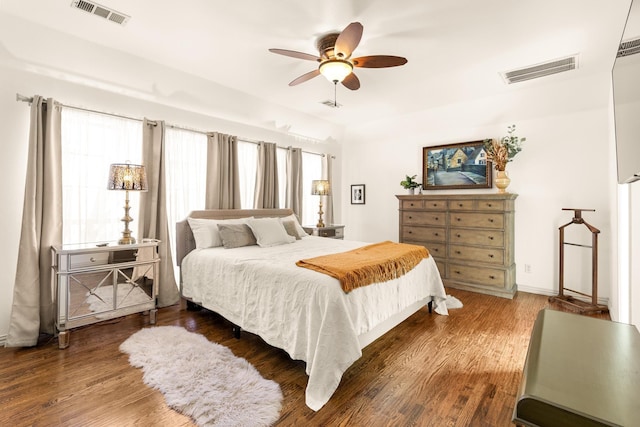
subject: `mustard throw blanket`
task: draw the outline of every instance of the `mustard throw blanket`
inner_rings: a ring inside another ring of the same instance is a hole
[[[299,266],[329,275],[339,280],[343,290],[349,292],[354,289],[374,283],[387,281],[401,276],[411,270],[425,258],[429,256],[428,250],[422,246],[386,241],[369,245],[350,251],[301,260],[295,263]]]

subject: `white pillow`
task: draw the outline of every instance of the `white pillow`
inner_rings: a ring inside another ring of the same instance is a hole
[[[278,218],[252,218],[247,221],[247,224],[251,229],[260,247],[268,247],[291,243],[295,242],[296,238],[288,234]]]
[[[308,235],[300,224],[295,214],[291,214],[291,215],[284,217],[280,217],[280,220],[283,221],[290,220],[294,221],[296,230],[298,235],[301,237],[308,236]]]
[[[212,219],[190,218],[187,219],[193,233],[197,249],[222,246],[223,244],[217,225],[220,224],[241,224],[246,223],[249,218],[245,218],[221,220]]]

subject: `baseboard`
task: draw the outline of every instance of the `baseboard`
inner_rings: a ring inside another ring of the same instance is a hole
[[[525,292],[535,294],[550,296],[556,296],[559,292],[546,289],[542,289],[518,284],[517,287],[519,292]],[[598,299],[598,303],[609,307],[609,298],[599,297]],[[583,296],[577,299],[587,300]]]

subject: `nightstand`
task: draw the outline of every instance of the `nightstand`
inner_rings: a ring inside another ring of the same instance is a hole
[[[344,225],[329,225],[324,227],[310,226],[303,226],[304,230],[309,234],[315,236],[331,238],[338,239],[344,239]]]
[[[156,317],[156,303],[158,288],[158,267],[160,260],[158,252],[159,241],[154,239],[144,239],[138,244],[120,245],[115,242],[56,245],[51,248],[52,264],[52,283],[57,311],[56,320],[59,348],[63,349],[69,347],[69,329],[139,312],[149,311],[150,323],[155,325]]]

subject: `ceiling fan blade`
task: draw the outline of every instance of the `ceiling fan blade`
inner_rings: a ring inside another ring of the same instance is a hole
[[[360,87],[360,82],[357,76],[352,72],[352,73],[347,76],[342,82],[342,84],[346,87],[351,90],[358,90]]]
[[[301,59],[314,61],[318,62],[321,60],[317,55],[313,55],[301,52],[283,49],[278,49],[272,48],[268,50],[273,53],[296,58]]]
[[[310,72],[304,74],[295,79],[289,83],[289,86],[294,86],[307,81],[319,75],[320,75],[320,71],[317,69]]]
[[[353,51],[358,45],[361,39],[363,31],[363,26],[358,22],[353,22],[346,27],[338,37],[336,41],[334,50],[336,57],[344,59],[350,57]]]
[[[382,68],[399,66],[403,65],[407,63],[407,59],[403,57],[396,56],[382,55],[374,55],[370,56],[366,56],[357,58],[351,60],[356,67],[369,68]]]

